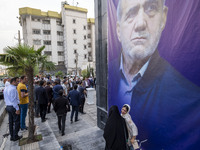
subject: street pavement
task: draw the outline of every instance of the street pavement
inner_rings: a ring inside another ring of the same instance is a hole
[[[89,104],[88,105],[86,100],[84,112],[85,110],[86,114],[83,114],[79,113],[79,121],[77,122],[70,123],[70,116],[71,112],[67,113],[65,129],[65,135],[63,136],[60,135],[57,123],[57,117],[54,111],[52,109],[51,112],[46,117],[48,118],[46,122],[42,123],[40,118],[35,118],[36,130],[37,134],[42,134],[43,138],[43,140],[39,142],[36,142],[32,144],[28,144],[24,146],[20,147],[18,145],[18,141],[14,142],[10,141],[10,137],[9,136],[4,138],[2,135],[4,135],[9,132],[8,131],[8,115],[6,115],[0,127],[0,136],[1,134],[0,141],[0,150],[29,150],[27,149],[34,150],[58,150],[62,145],[64,149],[65,150],[104,150],[105,146],[105,142],[103,138],[103,130],[99,129],[97,126],[97,114],[96,99],[94,104]],[[28,131],[21,131],[20,130],[19,135],[23,135],[23,137],[27,137],[28,133]],[[28,118],[27,121],[27,126],[28,124]]]

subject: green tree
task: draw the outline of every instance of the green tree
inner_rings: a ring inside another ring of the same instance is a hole
[[[85,78],[87,75],[87,70],[85,68],[84,71],[83,69],[81,73],[83,78]]]
[[[55,73],[55,76],[62,77],[63,76],[63,72],[61,71],[59,71]]]
[[[36,50],[34,48],[27,45],[17,45],[19,46],[11,47],[6,47],[5,50],[6,54],[1,54],[0,57],[0,61],[2,65],[8,66],[8,71],[11,70],[18,70],[22,71],[22,73],[27,75],[28,81],[29,101],[29,113],[28,111],[29,116],[29,120],[28,137],[28,141],[34,141],[35,137],[34,134],[35,130],[34,117],[34,111],[33,106],[34,108],[33,89],[33,80],[35,68],[37,68],[37,66],[42,67],[43,71],[45,69],[50,71],[55,69],[55,67],[54,63],[50,62],[47,61],[45,55],[42,55],[42,51],[44,50],[45,46],[43,46]],[[48,65],[44,64],[47,63],[48,63]]]

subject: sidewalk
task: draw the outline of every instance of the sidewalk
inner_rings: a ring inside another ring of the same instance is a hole
[[[86,114],[80,114],[79,112],[79,121],[77,122],[70,123],[70,112],[68,112],[66,120],[65,136],[61,136],[59,133],[57,122],[57,117],[54,111],[53,110],[46,116],[48,119],[46,122],[42,123],[40,118],[35,118],[35,123],[37,127],[36,131],[38,135],[42,133],[43,139],[42,141],[29,144],[19,147],[18,145],[18,141],[14,142],[10,142],[10,135],[6,138],[1,139],[4,134],[8,133],[8,115],[6,115],[1,127],[0,128],[0,136],[1,134],[0,143],[0,147],[3,143],[5,145],[3,150],[40,150],[58,150],[62,145],[64,149],[65,150],[104,150],[105,146],[105,142],[103,138],[103,130],[99,129],[97,126],[97,112],[96,101],[95,99],[95,104],[89,105],[86,101],[84,111],[85,109]],[[22,137],[27,137],[29,131],[25,131],[21,132],[20,130],[19,134],[24,136]]]

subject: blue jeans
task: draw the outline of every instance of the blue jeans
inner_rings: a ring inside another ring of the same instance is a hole
[[[27,115],[28,105],[29,104],[20,104],[20,125],[21,129],[25,129],[26,127],[25,120]]]
[[[20,126],[20,115],[17,115],[16,113],[16,109],[12,106],[6,106],[6,109],[8,113],[9,117],[9,130],[11,138],[16,138],[18,135],[19,130]]]

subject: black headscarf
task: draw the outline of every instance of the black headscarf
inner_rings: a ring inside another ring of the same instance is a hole
[[[119,111],[118,107],[114,105],[114,106],[111,107],[109,111],[109,114],[104,131],[104,133],[103,135],[106,142],[106,150],[126,150],[127,144],[125,143],[127,143],[126,139],[128,138],[128,134],[125,121],[121,116],[119,112]]]

